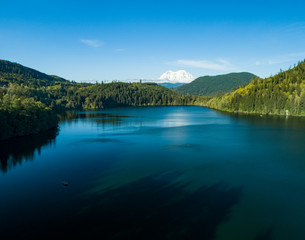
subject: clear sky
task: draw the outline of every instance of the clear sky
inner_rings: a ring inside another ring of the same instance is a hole
[[[275,74],[281,69],[285,70],[305,58],[305,1],[233,1],[206,1],[180,0],[170,1],[149,0],[143,1],[121,0],[96,1],[34,0],[16,1],[1,1],[0,8],[0,59],[13,61],[49,74],[54,74],[71,80],[82,81],[120,80],[146,78],[158,78],[164,71],[184,69],[196,77],[206,75],[213,75],[231,72],[248,71],[263,77]]]

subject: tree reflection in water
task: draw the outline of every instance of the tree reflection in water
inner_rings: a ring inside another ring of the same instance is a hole
[[[0,170],[3,172],[7,172],[10,168],[14,167],[18,164],[20,164],[24,161],[34,160],[34,155],[36,151],[40,153],[42,147],[55,143],[55,139],[58,133],[58,128],[52,129],[35,135],[22,137],[3,141],[1,141],[0,148]]]

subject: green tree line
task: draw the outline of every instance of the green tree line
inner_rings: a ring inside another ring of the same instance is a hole
[[[7,88],[6,91],[1,90],[0,105],[0,140],[18,136],[23,136],[27,135],[36,134],[42,131],[47,130],[56,126],[58,122],[57,115],[51,109],[41,102],[37,101],[30,97],[26,97],[17,95],[11,91],[13,87],[11,88]]]
[[[265,79],[259,78],[255,78],[246,86],[236,89],[233,91],[201,102],[201,104],[212,108],[225,111],[250,113],[269,114],[284,115],[305,116],[305,62],[300,62],[298,65],[286,71],[282,71],[276,75]]]
[[[180,95],[162,86],[152,83],[130,83],[116,82],[104,84],[77,83],[60,78],[56,76],[50,76],[18,64],[0,60],[0,139],[5,139],[17,136],[31,135],[56,126],[58,122],[56,115],[56,111],[82,109],[87,110],[100,109],[121,106],[148,106],[171,105],[191,105],[195,103],[196,98],[189,95]]]
[[[191,82],[192,83],[185,84],[174,89],[173,90],[178,93],[183,94],[189,94],[197,96],[215,96],[224,93],[229,92],[238,87],[244,86],[249,83],[252,78],[256,77],[255,75],[247,72],[242,72],[238,73],[232,73],[214,76],[206,76],[200,77]]]

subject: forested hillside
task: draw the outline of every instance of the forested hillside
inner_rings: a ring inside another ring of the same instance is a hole
[[[188,94],[181,95],[155,83],[128,83],[116,82],[105,84],[95,84],[71,82],[59,77],[48,75],[15,63],[0,60],[0,140],[18,136],[31,135],[57,126],[58,120],[56,111],[80,109],[99,109],[120,106],[144,106],[167,105],[201,105],[225,111],[267,114],[274,114],[305,115],[305,63],[301,62],[294,68],[265,79],[253,78],[249,84],[225,94],[214,97],[195,97]],[[247,73],[232,74],[216,76],[213,81],[221,83],[226,75],[230,79],[239,79],[239,85],[244,81],[249,81],[254,75]],[[209,88],[210,93],[216,94],[215,89]],[[219,87],[218,91],[226,88]]]
[[[0,139],[4,139],[16,136],[30,135],[56,126],[58,121],[54,110],[89,109],[99,109],[120,106],[142,106],[165,105],[186,105],[193,104],[197,98],[193,97],[180,95],[162,86],[152,83],[127,83],[117,82],[105,84],[99,84],[79,83],[68,81],[62,78],[48,75],[15,63],[0,60]]]
[[[43,103],[35,101],[33,98],[21,97],[7,92],[0,101],[0,140],[9,138],[17,136],[23,136],[27,135],[36,134],[42,131],[52,128],[56,127],[58,121],[56,113],[52,111],[49,107],[46,107]]]
[[[223,75],[212,76],[208,76],[200,77],[188,84],[183,85],[174,89],[175,92],[182,94],[188,94],[198,96],[215,96],[222,93],[228,92],[234,89],[234,88],[242,86],[248,84],[255,75],[250,73],[244,72],[239,73],[231,73]]]
[[[60,83],[68,82],[68,81],[62,78],[55,76],[51,76],[30,68],[22,66],[22,65],[3,60],[0,60],[0,86],[7,86],[9,83],[22,84],[26,86],[37,87],[53,85]]]
[[[154,83],[130,83],[114,82],[116,83],[102,84],[82,84],[78,83],[68,84],[60,84],[51,86],[36,88],[19,85],[15,84],[11,84],[7,87],[2,87],[0,90],[3,96],[5,96],[9,93],[17,98],[31,98],[36,102],[40,102],[48,106],[54,110],[86,109],[89,110],[106,108],[120,106],[141,106],[164,105],[185,105],[192,104],[196,98],[189,96],[182,96]],[[11,98],[8,102],[16,100]]]
[[[298,63],[298,65],[291,69],[280,73],[274,76],[265,79],[257,78],[253,79],[247,86],[238,89],[226,94],[212,98],[203,105],[205,105],[212,108],[226,111],[251,113],[288,115],[305,115],[305,62]]]

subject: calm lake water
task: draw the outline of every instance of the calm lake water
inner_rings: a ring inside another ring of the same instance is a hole
[[[71,236],[77,239],[205,239],[212,240],[305,239],[305,118],[232,115],[225,114],[201,107],[178,107],[121,108],[92,112],[69,113],[61,122],[57,131],[50,131],[31,137],[1,142],[0,164],[0,239],[42,239],[46,237],[57,239],[66,239]]]

